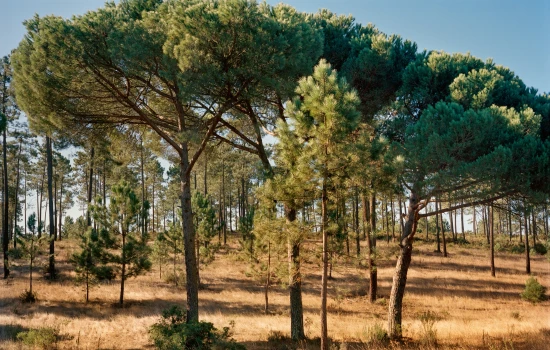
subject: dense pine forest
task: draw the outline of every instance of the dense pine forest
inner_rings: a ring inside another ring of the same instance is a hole
[[[2,143],[1,202],[3,277],[0,300],[0,347],[211,349],[332,349],[409,348],[542,349],[550,338],[545,287],[549,285],[550,139],[550,96],[527,86],[511,69],[470,55],[418,50],[416,43],[326,10],[304,14],[285,4],[275,6],[246,0],[123,0],[69,19],[38,15],[26,21],[27,34],[10,56],[2,58],[0,95]],[[97,331],[114,319],[129,326],[123,332]],[[458,310],[472,310],[458,321],[449,315]]]

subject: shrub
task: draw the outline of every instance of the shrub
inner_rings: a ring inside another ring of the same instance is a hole
[[[368,344],[375,346],[380,346],[385,345],[389,343],[389,337],[385,329],[377,323],[371,327],[367,327],[364,332],[365,337]]]
[[[55,328],[49,327],[44,327],[37,329],[32,329],[28,331],[21,332],[17,334],[17,339],[21,341],[23,344],[34,347],[38,347],[44,349],[49,349],[53,348],[59,336],[59,330]]]
[[[437,331],[434,327],[435,323],[440,319],[435,313],[428,311],[420,314],[419,319],[422,325],[422,333],[420,341],[422,345],[429,347],[437,347]]]
[[[22,303],[33,303],[37,301],[37,293],[29,290],[25,290],[24,292],[20,294],[19,298]]]
[[[243,350],[245,347],[235,342],[231,337],[231,327],[225,327],[220,331],[215,328],[212,323],[206,322],[202,322],[186,323],[186,318],[184,310],[177,306],[172,306],[171,308],[163,311],[160,321],[151,326],[149,332],[156,348],[163,350],[193,349],[200,350],[214,349],[237,350]]]
[[[540,243],[536,243],[533,248],[536,253],[541,255],[545,255],[547,252],[547,248],[544,244]]]
[[[531,277],[526,281],[526,285],[524,291],[520,295],[522,299],[535,303],[542,301],[545,299],[546,288],[539,283],[535,277]]]

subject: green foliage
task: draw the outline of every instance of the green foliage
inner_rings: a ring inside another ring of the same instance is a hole
[[[160,321],[152,326],[149,330],[150,337],[153,341],[156,348],[162,350],[196,349],[197,350],[217,349],[238,350],[245,349],[245,347],[236,343],[231,338],[230,328],[225,327],[220,331],[215,328],[212,323],[206,322],[200,322],[186,323],[185,311],[177,306],[173,306],[163,311]]]
[[[106,230],[102,230],[98,231],[90,227],[87,231],[79,235],[79,246],[80,250],[72,254],[69,261],[75,266],[75,270],[77,275],[76,282],[81,284],[85,284],[86,292],[86,301],[88,301],[89,288],[95,285],[101,280],[110,280],[114,278],[115,276],[112,266],[107,266],[109,255],[106,249],[109,245],[110,239]]]
[[[376,323],[372,326],[366,327],[363,333],[364,337],[366,338],[366,342],[370,345],[375,347],[378,346],[384,346],[389,344],[389,337],[387,331],[380,324]]]
[[[59,339],[59,332],[58,328],[46,327],[35,329],[31,329],[27,331],[21,332],[17,334],[17,340],[28,346],[37,347],[43,349],[52,349],[56,347],[57,340]]]
[[[196,191],[193,195],[192,200],[192,204],[193,212],[197,221],[196,230],[200,247],[199,253],[202,265],[207,264],[213,261],[216,246],[212,245],[211,241],[216,235],[219,229],[216,217],[216,211],[211,202],[210,199],[204,196],[200,192]]]
[[[547,252],[547,248],[545,244],[538,242],[533,246],[534,251],[538,254],[541,255],[545,255]]]
[[[536,278],[531,277],[526,281],[526,285],[524,291],[520,295],[522,299],[529,301],[533,303],[537,303],[546,299],[546,287],[540,284]]]

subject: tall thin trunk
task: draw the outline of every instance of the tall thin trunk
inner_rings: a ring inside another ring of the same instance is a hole
[[[62,222],[63,210],[62,206],[63,190],[63,175],[61,175],[60,182],[60,188],[59,203],[58,212],[59,210],[58,221],[58,233],[59,239],[61,242],[62,238]]]
[[[355,201],[354,205],[355,225],[355,230],[356,236],[355,234],[356,244],[356,250],[357,258],[360,258],[360,250],[361,252],[360,244],[359,223],[359,199],[358,190],[356,186],[354,196]]]
[[[143,135],[140,135],[140,164],[141,186],[141,201],[142,205],[144,204],[146,199],[145,196],[145,186],[144,163],[144,158],[143,149],[144,151],[143,142]],[[140,217],[140,224],[142,237],[144,237],[146,232],[146,229],[145,224],[146,226],[145,214],[143,211],[142,214],[138,217]]]
[[[52,185],[53,185],[53,168],[52,145],[52,141],[50,137],[46,135],[47,168],[47,173],[48,195],[49,217],[49,236],[50,240],[49,249],[49,265],[48,269],[49,277],[52,279],[56,277],[55,262],[54,254],[55,252],[55,241],[54,239],[56,235],[56,227],[54,217],[54,206],[53,197],[54,197]]]
[[[321,301],[321,308],[320,312],[321,324],[321,350],[328,350],[328,341],[327,318],[327,299],[328,255],[327,214],[327,194],[326,185],[323,183],[322,190],[322,207],[321,211],[322,219],[322,240],[323,248],[322,259],[323,263],[322,272]]]
[[[490,242],[490,260],[491,272],[491,276],[494,277],[496,276],[494,257],[494,209],[492,204],[488,207],[489,209],[489,220]]]
[[[20,163],[22,148],[22,141],[20,138],[19,143],[19,147],[17,161],[17,169],[15,192],[14,198],[15,202],[14,208],[14,223],[11,225],[13,230],[13,238],[14,248],[18,247],[17,246],[17,238],[16,240],[18,221],[18,209],[19,201],[18,201],[20,182]]]
[[[453,238],[453,242],[457,243],[456,242],[456,231],[453,219],[453,211],[450,211],[448,217],[449,215],[450,230],[452,238]],[[451,202],[449,202],[449,206],[453,205],[451,203]]]
[[[268,295],[270,283],[271,267],[271,243],[272,242],[268,241],[268,253],[267,272],[265,287],[264,293],[265,301],[265,314],[268,314],[269,310],[269,295]]]
[[[526,266],[526,272],[527,274],[531,274],[530,258],[530,254],[529,237],[528,218],[527,220],[528,215],[526,212],[524,215],[525,236],[525,256],[526,262],[525,260]]]
[[[445,227],[443,218],[443,214],[441,214],[440,220],[441,226],[441,230],[443,249],[443,256],[446,257],[448,256],[447,251],[446,239],[445,232]],[[442,205],[440,202],[439,207],[441,209],[442,209]]]
[[[395,241],[395,215],[394,206],[393,193],[390,198],[391,208],[391,213],[392,229],[391,227],[392,235],[392,241]]]
[[[7,157],[7,124],[2,132],[3,144],[3,187],[2,196],[3,204],[2,227],[2,242],[3,252],[4,274],[4,279],[7,279],[10,273],[9,264],[8,252],[9,246],[8,226],[9,208],[8,199],[9,201],[8,193],[9,189],[8,184]],[[6,81],[4,81],[4,91],[6,88]],[[5,104],[3,103],[4,114],[5,116]]]
[[[361,195],[362,203],[362,207],[363,213],[362,215],[364,231],[367,238],[367,267],[369,275],[369,290],[368,292],[369,300],[372,304],[376,300],[377,278],[375,262],[373,258],[374,253],[374,249],[372,236],[374,236],[374,232],[372,228],[371,213],[372,215],[371,205],[372,201],[370,196],[367,202],[367,195],[363,192]]]
[[[510,203],[510,199],[508,199],[508,210],[507,214],[508,220],[508,233],[510,236],[509,242],[510,241],[511,243],[512,239],[512,207]]]
[[[439,217],[436,213],[435,218],[436,232],[437,250],[435,250],[439,253],[441,253],[440,231]],[[436,199],[435,206],[435,211],[439,210],[438,209],[438,203]]]
[[[121,281],[121,285],[119,303],[122,307],[124,299],[124,291],[126,272],[126,253],[125,255],[126,249],[125,243],[126,239],[126,232],[122,232],[122,260]]]
[[[473,209],[473,230],[474,236],[477,235],[477,226],[476,211],[476,207],[474,204]]]
[[[90,155],[90,160],[89,175],[88,196],[87,200],[88,204],[87,213],[87,225],[91,227],[91,217],[90,208],[92,200],[92,194],[93,176],[94,162],[95,148],[91,146]]]
[[[464,216],[464,208],[461,208],[461,225],[462,235],[465,242],[466,239],[465,233]],[[464,204],[464,201],[462,201],[462,204]]]

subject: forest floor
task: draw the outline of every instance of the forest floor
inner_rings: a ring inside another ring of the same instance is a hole
[[[335,263],[329,283],[329,307],[328,326],[329,336],[340,349],[403,348],[425,349],[437,346],[444,349],[547,349],[550,342],[550,301],[533,304],[519,299],[527,278],[524,255],[496,252],[496,278],[490,275],[488,249],[478,246],[448,244],[448,258],[434,251],[435,243],[417,241],[408,277],[403,310],[403,330],[405,338],[404,343],[367,343],[379,327],[386,328],[387,307],[397,252],[396,244],[378,241],[378,301],[371,305],[365,296],[368,282],[366,269],[353,258],[343,256]],[[61,277],[55,282],[47,281],[36,271],[33,288],[38,294],[38,302],[31,304],[22,304],[18,297],[28,286],[28,268],[24,260],[16,261],[11,278],[0,281],[0,349],[24,349],[21,343],[10,340],[16,331],[48,326],[56,328],[60,336],[55,348],[64,349],[153,349],[147,329],[159,319],[160,312],[173,304],[183,305],[186,289],[160,280],[157,264],[148,274],[127,281],[124,308],[118,307],[119,282],[104,283],[91,290],[89,303],[85,303],[83,287],[74,285],[74,272],[67,258],[76,245],[69,241],[56,242],[57,262]],[[320,347],[315,339],[320,333],[319,320],[321,269],[315,257],[315,247],[304,248],[303,283],[303,302],[306,336],[313,340],[299,344],[292,344],[287,340],[290,328],[288,291],[283,286],[275,285],[269,289],[269,312],[265,314],[264,286],[249,276],[249,265],[240,258],[235,244],[219,250],[214,261],[201,270],[200,320],[212,322],[218,329],[234,323],[234,338],[249,349],[314,349]],[[550,287],[550,263],[546,256],[536,256],[531,259],[532,274],[546,287]],[[171,267],[167,265],[162,269],[165,274]]]

